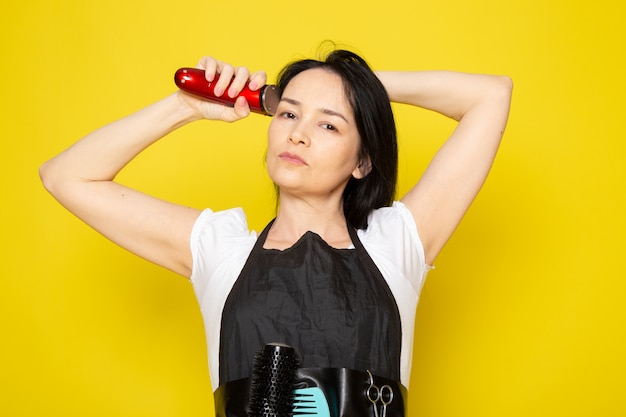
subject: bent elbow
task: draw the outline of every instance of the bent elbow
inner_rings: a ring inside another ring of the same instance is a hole
[[[513,87],[513,82],[510,77],[502,75],[498,75],[496,76],[492,76],[491,81],[492,81],[490,91],[485,97],[486,101],[485,102],[491,109],[492,114],[502,114],[507,118],[510,109]]]
[[[505,75],[497,76],[497,89],[500,95],[504,97],[509,101],[510,101],[513,89],[513,81],[511,77]]]
[[[41,181],[45,189],[50,192],[53,187],[54,180],[53,179],[54,176],[52,171],[50,168],[50,160],[40,165],[38,172]]]
[[[499,75],[498,77],[500,81],[500,82],[503,86],[505,88],[509,91],[512,91],[513,87],[513,81],[511,77],[506,75]]]
[[[50,160],[45,162],[40,166],[38,171],[40,179],[44,188],[51,194],[56,198],[63,184],[63,176],[58,166],[54,162],[54,160]]]

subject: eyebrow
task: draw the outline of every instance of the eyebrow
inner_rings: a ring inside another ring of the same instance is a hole
[[[345,121],[347,123],[349,123],[348,119],[342,114],[336,111],[329,109],[323,108],[321,108],[318,110],[325,114],[327,114],[333,116],[339,117]],[[297,106],[302,105],[300,104],[302,103],[297,100],[282,96],[281,100],[293,105]]]

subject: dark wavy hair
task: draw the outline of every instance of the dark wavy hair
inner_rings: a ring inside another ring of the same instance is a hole
[[[369,156],[371,163],[371,173],[360,179],[351,177],[343,193],[343,210],[349,224],[359,229],[366,229],[368,216],[372,210],[391,205],[395,196],[398,166],[397,132],[389,98],[384,87],[365,60],[353,52],[345,50],[333,50],[323,60],[303,59],[288,64],[279,74],[277,84],[283,92],[291,80],[303,71],[320,68],[336,74],[342,79],[345,95],[352,108],[361,142],[358,158],[363,161]]]

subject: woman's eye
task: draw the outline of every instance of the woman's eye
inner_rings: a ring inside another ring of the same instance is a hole
[[[323,124],[322,127],[327,130],[333,131],[337,130],[335,126],[331,124]]]
[[[294,113],[290,112],[283,112],[282,114],[284,118],[293,119],[296,117]]]

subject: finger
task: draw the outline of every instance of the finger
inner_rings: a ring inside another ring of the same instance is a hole
[[[226,122],[234,122],[246,117],[250,114],[249,105],[244,97],[238,97],[235,102],[233,107],[223,106],[219,114],[218,118]]]
[[[211,57],[205,56],[198,62],[197,68],[204,69],[207,81],[212,82],[217,72],[218,66],[218,61]]]
[[[228,95],[233,98],[237,96],[242,90],[248,82],[250,74],[248,69],[245,67],[238,67],[236,71],[235,75],[231,83],[228,91]]]
[[[250,77],[249,88],[254,91],[257,90],[263,86],[267,83],[267,74],[263,71],[258,71],[250,75]]]
[[[215,85],[214,90],[214,94],[219,97],[226,91],[232,80],[235,74],[235,69],[232,65],[218,61],[218,65],[219,79]]]
[[[238,97],[236,100],[233,108],[236,116],[240,119],[246,117],[251,113],[250,108],[245,97]]]

